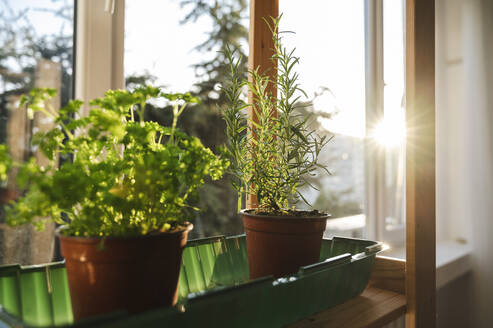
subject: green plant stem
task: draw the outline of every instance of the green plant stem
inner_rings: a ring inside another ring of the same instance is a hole
[[[173,105],[173,119],[170,136],[168,143],[170,144],[174,144],[174,136],[178,120],[179,116],[181,115],[184,110],[186,106],[186,103],[179,107],[179,105],[175,102]]]
[[[171,130],[170,136],[168,142],[168,144],[174,144],[174,133],[176,128],[178,117],[177,118],[178,110],[178,104],[174,103],[173,106],[173,118]]]
[[[59,118],[59,114],[55,111],[54,110],[51,106],[47,106],[46,109],[41,109],[41,112],[55,120]],[[66,126],[61,120],[59,123],[65,133],[69,139],[74,139],[74,135],[73,134]]]
[[[145,100],[143,101],[142,101],[140,105],[140,109],[139,118],[141,126],[143,126],[144,122],[144,116],[145,112],[146,100]]]

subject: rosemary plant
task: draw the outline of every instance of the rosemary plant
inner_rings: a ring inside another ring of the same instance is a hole
[[[272,59],[273,65],[277,65],[277,76],[274,81],[266,74],[260,73],[258,69],[249,72],[250,81],[243,79],[239,72],[241,58],[237,58],[236,53],[227,48],[225,53],[230,65],[230,83],[222,88],[229,102],[228,109],[223,113],[226,123],[228,142],[225,152],[231,163],[228,172],[232,175],[233,185],[239,194],[239,207],[242,197],[248,194],[256,196],[259,205],[258,212],[279,213],[286,213],[291,205],[300,198],[309,204],[300,192],[300,188],[310,183],[304,178],[310,175],[314,175],[317,168],[329,173],[326,167],[319,162],[319,153],[330,139],[319,135],[308,127],[309,116],[302,117],[296,108],[301,96],[306,95],[297,82],[299,77],[294,68],[299,62],[299,58],[294,55],[294,50],[289,50],[283,45],[279,25],[280,18],[272,19],[271,25],[266,21],[273,35],[274,46]],[[252,103],[248,103],[243,100],[242,93],[246,87],[251,94]],[[247,108],[253,113],[253,117],[247,117]],[[277,90],[278,95],[273,94],[272,90]]]

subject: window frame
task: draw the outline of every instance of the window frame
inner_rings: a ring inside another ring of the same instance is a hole
[[[124,89],[124,30],[125,0],[85,0],[81,1],[75,0],[76,14],[76,21],[75,32],[77,36],[75,47],[75,85],[75,98],[80,99],[86,102],[97,97],[101,97],[108,89]],[[82,112],[86,113],[89,109],[87,104]]]
[[[405,243],[405,224],[394,225],[390,230],[386,224],[387,210],[386,179],[386,150],[372,141],[371,135],[375,126],[384,119],[384,44],[383,21],[384,15],[383,0],[365,0],[365,61],[366,79],[365,83],[366,97],[366,110],[365,163],[365,200],[366,230],[368,238],[384,241],[392,247],[402,247]],[[405,194],[405,186],[403,192]]]

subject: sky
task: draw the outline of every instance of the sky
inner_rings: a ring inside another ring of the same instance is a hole
[[[180,24],[180,20],[185,16],[188,10],[180,8],[179,1],[175,0],[126,0],[125,29],[125,46],[124,63],[125,75],[142,73],[147,71],[158,78],[156,83],[168,87],[171,92],[185,92],[190,90],[194,82],[198,82],[191,65],[202,61],[204,55],[193,50],[195,46],[207,40],[207,33],[212,27],[212,21],[204,17],[192,24]]]
[[[281,22],[281,30],[294,31],[294,34],[286,34],[286,45],[290,48],[296,48],[296,52],[300,59],[299,72],[301,85],[311,98],[321,88],[327,88],[332,92],[326,92],[314,101],[315,110],[331,112],[338,111],[334,119],[323,121],[325,129],[333,132],[363,137],[365,132],[365,75],[364,24],[364,1],[324,0],[312,0],[309,7],[306,2],[300,1],[281,0],[279,10],[283,15]]]
[[[12,10],[16,11],[16,12],[28,9],[28,18],[32,25],[35,26],[36,33],[39,35],[58,33],[63,26],[68,32],[71,26],[51,13],[46,12],[45,9],[59,8],[61,4],[68,4],[73,6],[74,0],[55,0],[57,1],[49,0],[3,0],[8,4]],[[7,10],[2,3],[0,10]]]

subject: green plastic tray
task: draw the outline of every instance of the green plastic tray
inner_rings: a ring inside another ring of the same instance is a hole
[[[16,265],[0,266],[0,327],[42,326],[139,327],[280,327],[341,303],[358,295],[364,290],[368,282],[375,256],[383,247],[380,243],[366,240],[336,237],[323,240],[319,263],[300,268],[297,274],[277,279],[267,277],[251,281],[249,275],[245,236],[217,237],[189,241],[184,251],[179,288],[180,300],[177,307],[153,310],[140,314],[130,316],[122,312],[99,317],[73,324],[70,298],[64,262],[33,266],[22,266]]]

